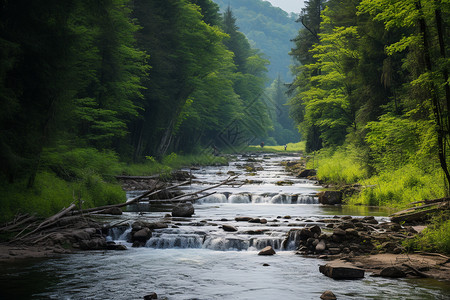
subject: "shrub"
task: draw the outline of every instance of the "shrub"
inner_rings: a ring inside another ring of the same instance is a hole
[[[445,214],[442,214],[434,218],[431,223],[424,231],[414,238],[409,240],[405,241],[404,245],[408,250],[413,251],[434,251],[447,254],[450,254],[450,226],[449,213]]]
[[[349,199],[349,204],[377,205],[382,206],[387,206],[401,208],[412,202],[427,199],[431,199],[443,197],[444,183],[440,170],[435,171],[433,174],[429,174],[414,165],[406,165],[401,168],[391,172],[386,171],[377,176],[374,176],[366,180],[359,181],[363,186],[361,193]]]

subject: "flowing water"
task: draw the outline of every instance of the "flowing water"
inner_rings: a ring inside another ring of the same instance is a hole
[[[377,208],[352,208],[318,205],[315,195],[319,187],[312,181],[295,178],[286,174],[280,162],[290,158],[273,155],[261,155],[250,157],[240,157],[225,167],[207,167],[192,171],[196,178],[190,185],[182,189],[186,192],[193,192],[222,181],[232,174],[240,174],[239,180],[248,184],[222,186],[215,189],[215,194],[199,200],[195,205],[195,215],[191,218],[173,218],[169,228],[155,230],[152,237],[143,248],[134,248],[126,241],[131,229],[128,225],[110,231],[108,239],[127,245],[129,250],[120,252],[108,251],[94,251],[37,261],[23,261],[17,264],[6,264],[0,272],[0,299],[142,299],[144,295],[154,292],[169,299],[318,299],[324,290],[332,290],[341,299],[449,299],[450,288],[447,284],[432,280],[395,280],[369,276],[357,281],[337,281],[320,274],[317,267],[324,261],[297,255],[293,251],[299,243],[294,229],[312,225],[324,218],[331,218],[337,215],[351,215],[355,216],[374,215],[380,221],[387,220],[387,212]],[[160,221],[170,210],[170,206],[160,205],[141,204],[129,207],[129,211],[113,222]],[[273,256],[257,256],[258,250],[270,244],[278,253]],[[235,216],[265,219],[262,223],[237,222]],[[225,232],[221,225],[231,225],[237,228],[238,232]],[[246,172],[245,165],[250,163],[259,170],[253,173]],[[277,185],[280,181],[284,181],[284,185]]]

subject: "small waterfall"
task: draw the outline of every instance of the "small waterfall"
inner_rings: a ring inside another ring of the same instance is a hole
[[[208,203],[227,203],[228,201],[228,200],[225,194],[214,194],[198,200],[197,203],[201,204]]]
[[[311,195],[295,195],[297,196],[297,200],[296,203],[299,204],[319,204],[318,198]]]
[[[130,238],[131,230],[132,230],[131,226],[127,225],[122,225],[124,226],[120,226],[114,227],[109,229],[108,232],[106,239],[108,241],[128,241]]]
[[[250,195],[248,194],[233,194],[228,197],[228,202],[231,203],[242,203],[246,204],[247,203],[251,203],[250,199]]]
[[[272,198],[272,197],[265,195],[256,195],[252,197],[252,203],[255,204],[266,203],[270,203],[270,201]]]
[[[170,234],[162,233],[164,234],[159,234],[150,238],[147,242],[145,246],[149,248],[167,249],[168,248],[202,248],[203,236],[196,234]]]
[[[284,241],[283,244],[283,250],[293,250],[297,249],[300,243],[300,231],[302,231],[297,229],[293,229],[288,232],[287,237]]]
[[[250,247],[252,247],[256,249],[256,250],[260,250],[268,246],[272,246],[275,250],[279,250],[282,248],[282,244],[285,238],[281,237],[272,237],[266,236],[268,237],[262,237],[254,238],[250,239]]]
[[[229,250],[235,250],[239,251],[246,250],[249,248],[249,241],[243,238],[238,237],[224,236],[211,236],[213,237],[208,237],[206,238],[204,243],[203,244],[203,248],[214,250],[224,251]]]
[[[291,196],[290,196],[283,194],[279,194],[271,198],[270,203],[275,204],[291,204]]]

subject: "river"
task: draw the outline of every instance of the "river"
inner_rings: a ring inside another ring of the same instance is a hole
[[[270,154],[259,154],[251,157],[239,157],[228,166],[208,167],[192,170],[195,179],[191,185],[183,188],[184,192],[192,192],[222,181],[232,174],[240,174],[239,180],[248,184],[222,186],[215,189],[215,194],[200,200],[195,205],[195,215],[191,218],[173,218],[169,228],[155,230],[146,247],[134,248],[125,240],[130,229],[126,227],[111,231],[107,239],[128,245],[128,251],[91,251],[42,260],[29,260],[11,264],[3,264],[0,273],[0,299],[141,299],[152,291],[168,299],[318,299],[324,290],[332,290],[339,299],[449,299],[450,289],[448,284],[433,280],[388,279],[366,275],[364,279],[353,281],[346,280],[336,281],[319,273],[319,267],[324,261],[295,254],[296,242],[295,235],[283,243],[290,229],[319,224],[320,219],[343,215],[362,216],[373,215],[380,221],[387,220],[387,212],[376,208],[354,208],[319,205],[314,195],[319,188],[313,181],[295,178],[285,173],[279,162],[293,158]],[[136,220],[155,221],[165,217],[170,207],[141,204],[133,207],[113,222],[132,222]],[[278,253],[273,256],[257,256],[258,250],[270,244]],[[236,216],[245,216],[268,220],[260,223],[236,222]],[[220,227],[225,224],[235,226],[238,232],[226,232]],[[259,170],[252,173],[245,170],[245,164],[250,164]],[[281,181],[285,181],[285,185],[276,185]]]

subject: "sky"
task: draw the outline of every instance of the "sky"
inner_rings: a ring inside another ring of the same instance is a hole
[[[271,6],[279,7],[287,12],[291,12],[300,13],[301,9],[304,5],[303,0],[264,0],[269,2],[273,5]]]

